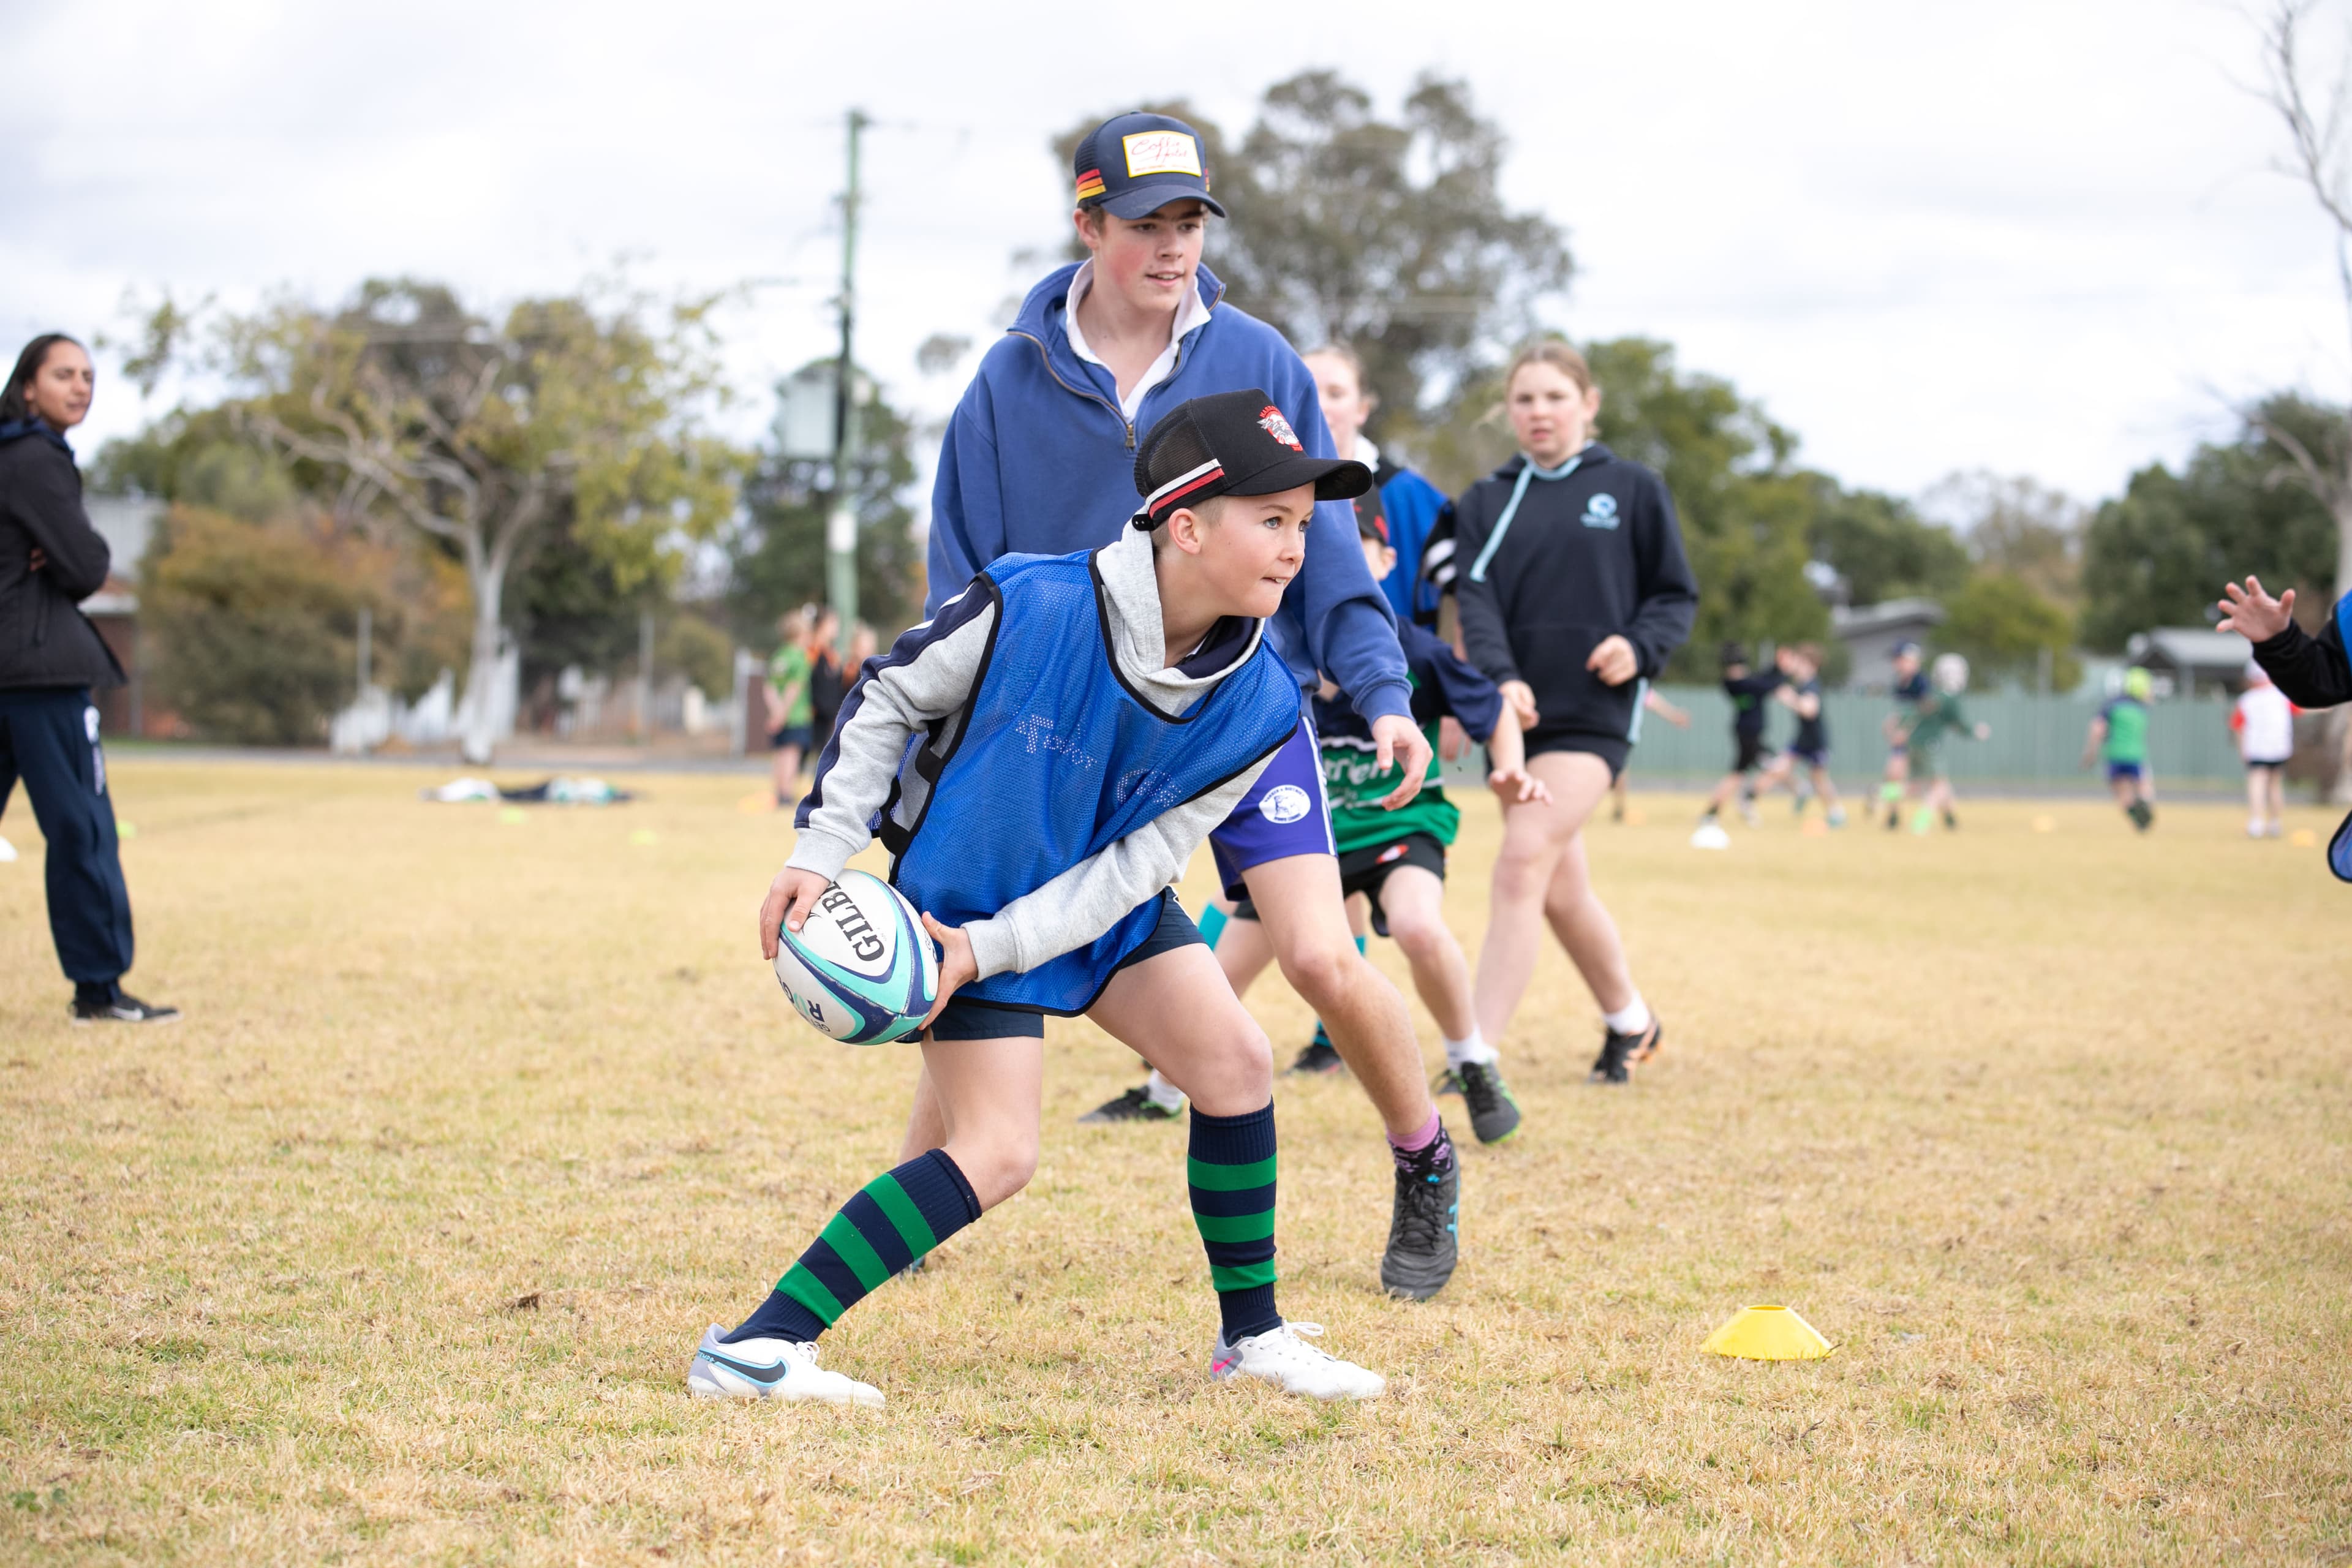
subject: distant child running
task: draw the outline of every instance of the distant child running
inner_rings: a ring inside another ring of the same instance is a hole
[[[1444,918],[1443,897],[1448,851],[1458,831],[1459,811],[1438,784],[1439,763],[1432,756],[1423,791],[1408,805],[1391,811],[1381,805],[1396,789],[1398,763],[1381,768],[1368,724],[1336,687],[1327,682],[1315,704],[1316,725],[1345,892],[1368,899],[1372,931],[1395,940],[1410,963],[1417,993],[1438,1024],[1449,1068],[1440,1089],[1462,1094],[1481,1142],[1497,1142],[1517,1130],[1522,1116],[1497,1068],[1497,1052],[1478,1033],[1468,961]],[[1489,783],[1507,805],[1549,800],[1549,790],[1527,773],[1517,718],[1490,681],[1426,628],[1401,620],[1400,638],[1412,679],[1414,716],[1433,733],[1442,717],[1452,717],[1488,750]],[[1236,907],[1217,948],[1221,963],[1237,994],[1243,993],[1274,957],[1246,900]],[[1359,526],[1368,568],[1379,582],[1396,570],[1396,552],[1386,543],[1378,512],[1365,512]]]
[[[1948,829],[1958,828],[1954,795],[1939,749],[1944,739],[1952,735],[1981,741],[1990,738],[1990,725],[1969,721],[1960,700],[1970,679],[1968,661],[1958,653],[1944,653],[1934,660],[1930,695],[1916,706],[1902,737],[1908,752],[1907,796],[1916,803],[1911,823],[1914,833],[1927,834],[1939,812]]]
[[[1533,974],[1546,925],[1575,963],[1603,1015],[1604,1037],[1590,1080],[1620,1085],[1660,1047],[1662,1027],[1633,982],[1615,922],[1591,886],[1581,827],[1624,764],[1638,728],[1642,689],[1689,635],[1698,597],[1667,489],[1654,471],[1617,457],[1592,437],[1602,397],[1582,356],[1564,341],[1543,341],[1519,351],[1505,376],[1506,405],[1520,454],[1456,500],[1459,616],[1469,659],[1496,682],[1525,728],[1528,771],[1546,784],[1551,798],[1508,805],[1475,985],[1477,1022],[1483,1041],[1499,1048]]]
[[[1810,798],[1818,797],[1823,805],[1828,827],[1843,827],[1847,820],[1828,766],[1829,742],[1820,677],[1821,651],[1817,644],[1807,642],[1776,650],[1776,664],[1784,679],[1773,697],[1796,714],[1797,727],[1789,747],[1769,763],[1754,786],[1759,795],[1785,784],[1796,796],[1796,809],[1801,817]],[[1811,785],[1810,794],[1799,786],[1798,769],[1804,769]]]
[[[2250,660],[2244,668],[2244,689],[2232,706],[2230,725],[2246,771],[2249,810],[2248,837],[2279,837],[2284,832],[2284,775],[2294,751],[2294,725],[2297,710],[2271,679],[2259,661]]]
[[[2347,659],[2347,648],[2352,648],[2352,592],[2338,598],[2317,637],[2305,632],[2292,619],[2294,590],[2273,598],[2252,575],[2242,586],[2226,584],[2218,629],[2236,632],[2252,643],[2255,659],[2289,700],[2306,710],[2352,701],[2352,659]],[[2352,883],[2352,815],[2347,815],[2330,840],[2326,858],[2331,870],[2340,880]]]
[[[1889,747],[1880,793],[1886,829],[1895,830],[1900,826],[1902,803],[1911,773],[1906,737],[1917,706],[1930,697],[1930,683],[1924,668],[1920,644],[1906,639],[1897,644],[1892,653],[1893,683],[1890,692],[1898,707],[1885,719],[1882,728]]]
[[[1737,796],[1743,818],[1752,826],[1757,820],[1753,804],[1757,775],[1773,756],[1765,741],[1766,701],[1783,686],[1786,677],[1779,668],[1752,672],[1746,649],[1737,643],[1726,643],[1720,652],[1722,685],[1732,709],[1734,763],[1708,798],[1692,841],[1698,847],[1720,847],[1723,836],[1718,818],[1721,808]]]
[[[1136,463],[1140,527],[1092,552],[1002,555],[857,680],[798,817],[799,840],[760,913],[761,950],[770,955],[879,826],[899,887],[942,950],[939,997],[921,1046],[947,1135],[853,1195],[748,1320],[706,1331],[688,1372],[695,1394],[880,1405],[879,1390],[817,1364],[817,1338],[860,1299],[1028,1184],[1039,1159],[1044,1016],[1084,1014],[1165,1070],[1191,1096],[1189,1189],[1221,1315],[1208,1369],[1213,1379],[1251,1376],[1315,1398],[1378,1397],[1383,1379],[1314,1347],[1276,1310],[1276,1150],[1270,1049],[1168,887],[1298,730],[1298,685],[1265,631],[1299,571],[1316,502],[1359,494],[1371,480],[1361,464],[1310,456],[1277,436],[1265,392],[1251,388],[1184,402],[1150,428]]]
[[[2154,685],[2147,669],[2134,667],[2125,672],[2121,694],[2108,700],[2089,723],[2082,763],[2086,768],[2095,760],[2104,763],[2111,792],[2137,830],[2145,833],[2152,824],[2153,809],[2144,787],[2148,763],[2148,702]]]

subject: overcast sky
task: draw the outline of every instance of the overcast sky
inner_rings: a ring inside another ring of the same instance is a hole
[[[1567,226],[1580,271],[1555,320],[1579,338],[1642,332],[1675,342],[1685,366],[1726,375],[1802,437],[1802,457],[1852,482],[1914,494],[1957,468],[2030,474],[2089,500],[2116,492],[2132,469],[2228,429],[2227,399],[2292,383],[2342,399],[2352,387],[2327,232],[2305,196],[2270,171],[2281,133],[2235,82],[2255,77],[2252,26],[2230,6],[2190,0],[1983,0],[1965,5],[1685,4],[1318,7],[1312,27],[1265,9],[1045,5],[445,4],[360,7],[221,1],[36,6],[0,0],[12,155],[0,163],[0,336],[120,329],[126,289],[250,303],[273,288],[331,301],[371,273],[444,277],[482,304],[566,286],[625,254],[640,281],[667,289],[774,279],[729,325],[749,426],[765,423],[770,380],[829,346],[845,109],[869,111],[860,357],[921,411],[950,407],[970,367],[926,381],[913,350],[935,331],[991,338],[1000,302],[1026,285],[1013,254],[1058,242],[1069,197],[1046,141],[1083,113],[1184,95],[1238,135],[1264,86],[1304,67],[1337,66],[1391,109],[1423,69],[1459,76],[1511,137],[1507,194]],[[84,449],[170,405],[103,384]]]

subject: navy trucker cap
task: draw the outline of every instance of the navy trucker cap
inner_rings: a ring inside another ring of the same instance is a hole
[[[1168,116],[1134,111],[1107,121],[1078,143],[1074,161],[1076,205],[1087,208],[1100,208],[1126,220],[1138,219],[1171,203],[1187,199],[1198,200],[1221,218],[1227,215],[1212,195],[1202,138],[1190,125]]]

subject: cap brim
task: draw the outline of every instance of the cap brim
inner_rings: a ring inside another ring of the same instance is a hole
[[[1251,475],[1246,479],[1225,493],[1252,496],[1274,494],[1311,484],[1318,500],[1350,500],[1368,491],[1372,487],[1372,470],[1364,464],[1350,459],[1319,458],[1301,454]]]
[[[1196,186],[1180,184],[1160,184],[1130,189],[1096,204],[1101,209],[1129,221],[1142,217],[1173,203],[1196,200],[1222,219],[1227,216],[1221,204]]]

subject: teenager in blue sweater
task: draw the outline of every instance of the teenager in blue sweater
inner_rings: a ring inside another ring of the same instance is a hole
[[[1201,261],[1208,217],[1221,216],[1196,132],[1171,117],[1137,113],[1114,117],[1077,147],[1073,223],[1089,259],[1056,269],[1030,292],[1011,331],[990,350],[949,424],[935,486],[929,537],[930,609],[1004,553],[1067,553],[1114,539],[1142,502],[1134,482],[1137,433],[1185,399],[1256,386],[1269,395],[1260,420],[1275,437],[1318,458],[1335,456],[1308,370],[1279,332],[1222,300],[1223,287]],[[1366,570],[1346,501],[1319,505],[1300,571],[1266,630],[1303,691],[1299,729],[1210,842],[1227,896],[1253,900],[1286,978],[1316,1010],[1384,1121],[1395,1167],[1391,1230],[1381,1278],[1391,1291],[1423,1298],[1441,1289],[1455,1267],[1459,1169],[1426,1083],[1403,997],[1357,951],[1347,921],[1315,740],[1303,701],[1327,670],[1370,723],[1381,768],[1404,767],[1394,806],[1417,794],[1430,750],[1411,715],[1410,688],[1390,605]],[[919,1087],[908,1149],[933,1147],[944,1131],[929,1081]]]

